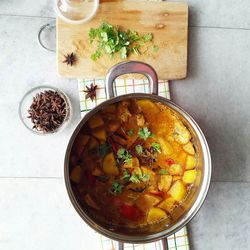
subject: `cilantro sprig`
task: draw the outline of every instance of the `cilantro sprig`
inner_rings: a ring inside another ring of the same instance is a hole
[[[112,185],[109,190],[110,193],[114,195],[118,195],[118,194],[122,193],[123,185],[121,183],[114,181],[112,184]]]
[[[118,159],[123,161],[124,163],[128,163],[132,161],[132,155],[124,148],[120,148],[117,152],[117,157]]]
[[[116,53],[120,54],[121,59],[126,59],[129,54],[133,53],[137,55],[141,54],[140,47],[147,43],[152,42],[153,38],[153,33],[143,34],[145,35],[138,34],[138,32],[129,30],[125,31],[118,26],[114,26],[104,21],[98,28],[91,28],[89,31],[89,39],[92,44],[94,40],[97,40],[98,46],[97,50],[91,55],[91,59],[95,61],[99,58],[104,54],[108,54],[112,59]]]
[[[136,144],[135,149],[137,153],[138,155],[139,153],[139,155],[143,153],[143,147],[141,145],[137,145]]]
[[[138,135],[140,138],[145,140],[145,141],[149,138],[154,136],[154,134],[146,127],[142,128],[139,128]]]
[[[155,142],[154,141],[151,145],[151,148],[156,152],[161,153],[161,148],[159,143]]]
[[[140,181],[146,182],[150,180],[150,175],[142,172],[142,171],[139,167],[138,172],[138,173],[133,172],[129,180],[130,181],[133,183],[140,183]]]
[[[129,171],[126,169],[123,171],[123,174],[121,178],[123,180],[126,182],[128,182],[131,176]]]

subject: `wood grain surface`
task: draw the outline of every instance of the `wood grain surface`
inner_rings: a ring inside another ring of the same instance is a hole
[[[90,56],[95,50],[95,46],[89,43],[88,34],[90,28],[97,28],[103,20],[113,25],[118,25],[126,29],[134,30],[142,34],[153,33],[154,39],[154,43],[160,49],[156,52],[149,48],[145,49],[145,52],[140,55],[130,55],[126,60],[136,60],[145,62],[153,66],[158,74],[159,78],[168,80],[185,78],[187,73],[187,48],[188,26],[188,6],[184,3],[178,3],[151,1],[122,1],[106,0],[101,2],[97,14],[90,22],[79,25],[74,25],[63,22],[61,19],[57,19],[57,66],[59,75],[64,77],[79,78],[93,78],[104,77],[110,67],[121,61],[119,55],[112,59],[107,56],[104,56],[96,61],[91,61]],[[63,63],[64,55],[72,52],[76,52],[78,59],[77,64],[71,67]]]

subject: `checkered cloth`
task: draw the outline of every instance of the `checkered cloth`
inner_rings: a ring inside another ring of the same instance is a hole
[[[107,99],[107,96],[104,79],[86,79],[84,80],[78,80],[81,113],[82,117],[90,110]],[[116,91],[117,95],[119,95],[136,92],[137,93],[149,93],[149,86],[147,80],[118,79],[115,81]],[[186,226],[171,236],[167,238],[168,247],[172,250],[188,250],[189,246]],[[92,245],[92,250],[118,250],[118,242],[112,240],[103,236],[98,233],[95,233],[88,238],[95,239],[95,244]],[[161,240],[156,242],[145,244],[125,244],[124,249],[127,250],[161,250],[163,249]],[[86,100],[85,95],[86,86],[90,86],[91,82],[98,86],[96,91],[97,97],[93,102],[90,99]],[[169,81],[159,81],[159,95],[170,99],[169,85]],[[92,234],[93,230],[89,228],[89,233]],[[87,225],[84,226],[88,227]]]

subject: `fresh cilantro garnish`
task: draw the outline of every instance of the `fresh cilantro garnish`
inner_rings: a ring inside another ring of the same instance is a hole
[[[139,178],[144,182],[149,181],[150,177],[150,175],[148,174],[144,174]]]
[[[143,152],[143,147],[140,145],[136,145],[135,147],[137,154],[142,154]]]
[[[143,140],[147,140],[149,138],[154,136],[151,132],[147,127],[143,127],[145,128],[139,128],[138,134],[140,138],[145,139]]]
[[[117,153],[117,158],[121,160],[123,160],[124,163],[128,163],[131,162],[132,158],[132,156],[126,149],[122,148],[120,148]]]
[[[132,136],[134,133],[134,129],[132,128],[126,133],[130,136]]]
[[[112,59],[116,53],[120,54],[121,59],[126,59],[130,53],[134,53],[137,55],[141,55],[140,49],[141,45],[145,44],[150,42],[152,44],[153,37],[152,32],[144,35],[139,35],[136,31],[124,30],[117,26],[114,26],[105,22],[104,22],[97,28],[91,28],[89,31],[89,39],[91,44],[95,40],[97,40],[98,47],[95,53],[91,54],[91,59],[95,61],[99,58],[104,54],[108,54]]]
[[[130,181],[133,183],[140,183],[140,181],[136,173],[133,173],[129,180]]]
[[[159,143],[155,142],[154,141],[151,145],[152,149],[156,152],[161,153],[161,148]]]
[[[129,171],[125,169],[123,172],[123,174],[121,178],[123,180],[127,182],[127,180],[128,182],[130,178],[130,174]]]
[[[162,168],[159,172],[160,175],[165,175],[170,173],[167,171],[168,170],[163,169]]]
[[[142,172],[142,171],[139,167],[139,171],[138,176],[141,181],[145,181],[144,182],[149,180],[150,179],[150,175]]]
[[[138,173],[137,175],[134,171],[129,180],[130,181],[134,183],[140,183],[138,182],[142,181],[144,182],[149,181],[150,177],[150,175],[142,172],[142,171],[139,167],[138,172]]]
[[[123,186],[123,185],[118,182],[113,182],[112,185],[109,190],[111,194],[116,195],[120,194],[122,192]]]
[[[109,153],[111,148],[110,144],[106,143],[102,143],[104,144],[101,144],[97,147],[95,151],[96,153],[99,157],[103,157],[108,153]]]

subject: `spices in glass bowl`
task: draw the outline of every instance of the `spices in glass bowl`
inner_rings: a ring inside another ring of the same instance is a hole
[[[56,91],[49,90],[45,90],[37,94],[33,97],[33,101],[28,111],[29,116],[27,117],[31,119],[33,125],[33,129],[34,129],[40,132],[46,133],[50,133],[56,131],[63,123],[68,116],[67,112],[68,112],[67,104],[64,98]]]

